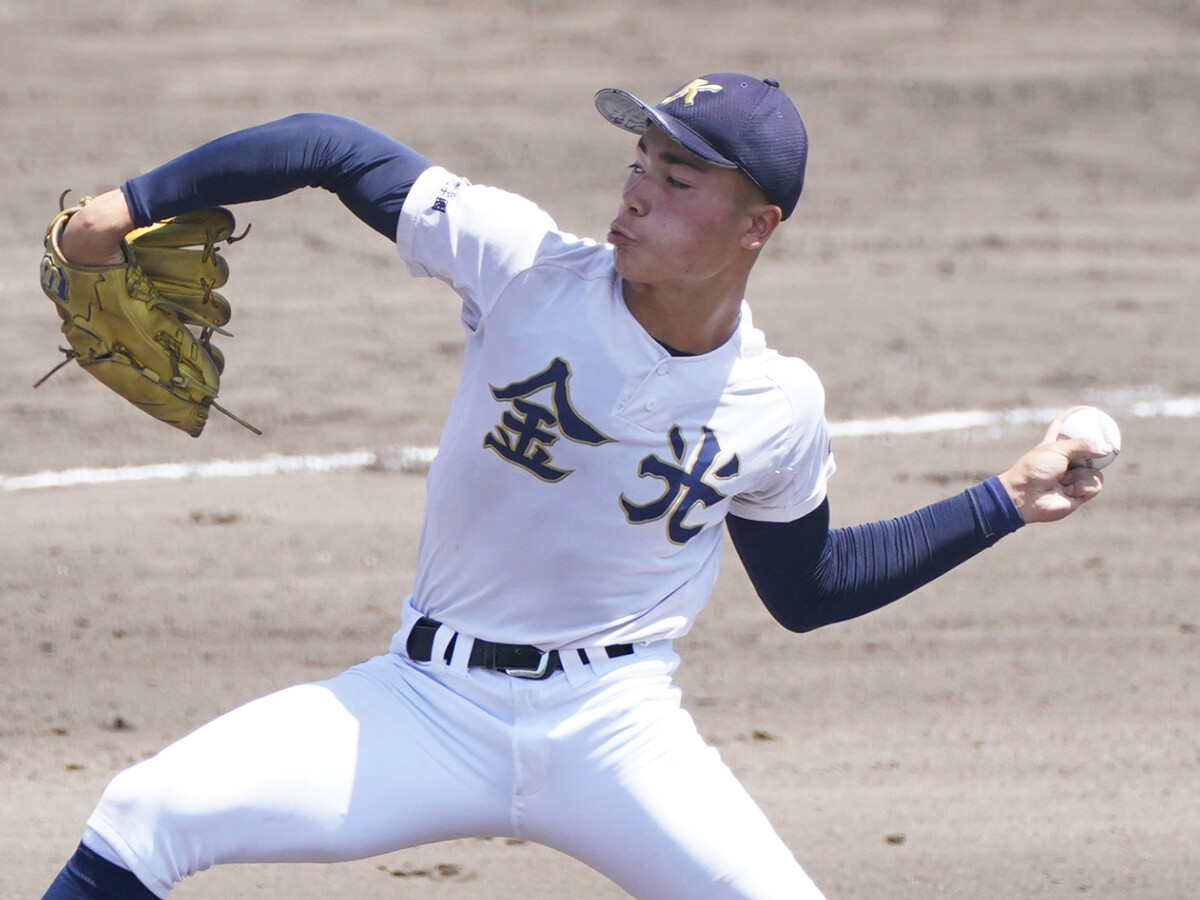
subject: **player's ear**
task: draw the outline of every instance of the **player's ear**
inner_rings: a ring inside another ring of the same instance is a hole
[[[747,225],[742,234],[741,243],[744,248],[750,250],[759,250],[782,221],[782,211],[780,207],[769,203],[757,203],[748,207],[746,214]]]

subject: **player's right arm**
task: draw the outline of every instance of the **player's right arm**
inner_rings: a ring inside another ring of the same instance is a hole
[[[229,134],[196,148],[95,198],[70,219],[60,241],[64,254],[76,263],[98,265],[123,262],[120,243],[129,230],[196,209],[270,199],[304,187],[320,187],[335,193],[356,216],[391,241],[395,239],[400,210],[415,179],[431,165],[421,154],[365,124],[343,117],[319,113],[303,113]]]
[[[789,522],[756,521],[731,514],[726,520],[729,533],[754,587],[772,615],[789,630],[806,631],[860,616],[892,602],[934,580],[1026,524],[1059,520],[1100,493],[1103,477],[1093,469],[1071,465],[1104,451],[1084,439],[1056,440],[1056,423],[1052,423],[1042,442],[1019,459],[1010,469],[957,495],[893,519],[831,530],[828,499],[812,512]]]
[[[760,599],[778,622],[790,630],[802,632],[858,617],[899,599],[961,564],[1023,525],[1022,519],[999,478],[992,478],[960,494],[896,518],[842,528],[831,528],[828,499],[811,513],[789,522],[756,521],[729,514],[726,524],[735,548]]]

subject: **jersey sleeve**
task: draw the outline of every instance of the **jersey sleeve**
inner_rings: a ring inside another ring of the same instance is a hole
[[[764,451],[774,454],[773,465],[767,467],[768,473],[751,490],[740,493],[731,500],[730,513],[745,519],[766,522],[790,522],[806,515],[819,507],[826,498],[828,482],[836,470],[828,424],[825,417],[824,389],[815,371],[801,360],[778,356],[767,371],[780,397],[777,414],[779,425],[776,440]]]
[[[423,173],[412,187],[402,209],[397,234],[397,250],[413,276],[434,277],[446,283],[462,298],[464,323],[473,330],[486,317],[499,294],[516,275],[530,267],[549,238],[558,233],[554,220],[535,204],[519,196],[499,189],[474,184],[441,168],[436,166]]]

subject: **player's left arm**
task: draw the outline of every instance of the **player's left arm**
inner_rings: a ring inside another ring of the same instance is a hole
[[[1071,466],[1097,453],[1086,440],[1055,441],[1049,431],[1046,438],[1005,472],[959,494],[897,518],[843,528],[831,529],[828,499],[808,515],[790,522],[763,522],[731,515],[725,520],[734,545],[759,596],[773,616],[788,629],[802,632],[860,616],[890,603],[929,583],[1028,523],[1053,521],[1069,514],[1100,492],[1103,478],[1095,469]]]
[[[394,242],[401,208],[415,179],[431,165],[425,157],[400,142],[358,121],[323,113],[302,113],[221,136],[94,198],[69,220],[60,244],[65,255],[74,262],[92,265],[124,263],[120,242],[129,231],[191,210],[271,199],[304,187],[321,187],[335,194],[355,215],[386,238]]]

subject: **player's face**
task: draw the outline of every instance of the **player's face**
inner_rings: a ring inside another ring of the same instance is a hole
[[[657,285],[699,283],[721,277],[731,265],[744,266],[746,249],[756,249],[754,235],[754,212],[767,204],[758,191],[739,171],[715,167],[679,145],[658,128],[652,128],[638,141],[635,159],[622,191],[621,210],[610,226],[608,241],[614,248],[615,267],[627,283]]]

